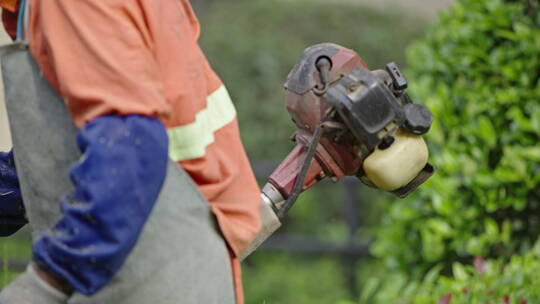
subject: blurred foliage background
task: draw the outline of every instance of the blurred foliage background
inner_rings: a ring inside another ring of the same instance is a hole
[[[344,191],[343,185],[321,184],[302,195],[277,236],[291,236],[322,241],[337,248],[353,243],[368,246],[368,251],[357,256],[329,251],[307,252],[293,246],[286,250],[273,248],[257,251],[244,263],[244,282],[247,304],[272,303],[421,303],[540,303],[540,244],[537,239],[540,228],[540,44],[540,8],[538,0],[457,0],[453,6],[434,20],[416,12],[395,7],[375,8],[355,1],[275,0],[194,0],[194,4],[202,25],[201,44],[210,61],[228,87],[237,107],[242,135],[249,157],[255,163],[275,163],[284,158],[293,145],[288,139],[294,129],[284,105],[283,84],[290,69],[307,46],[323,42],[337,43],[357,51],[372,69],[381,68],[389,61],[397,61],[408,79],[413,100],[428,105],[436,118],[427,139],[437,174],[405,201],[355,183],[354,191]],[[0,240],[1,275],[0,286],[10,281],[15,272],[29,257],[27,231],[9,240]],[[351,231],[346,220],[352,217],[359,219],[360,229]],[[358,209],[346,209],[343,202],[351,197],[358,203]]]

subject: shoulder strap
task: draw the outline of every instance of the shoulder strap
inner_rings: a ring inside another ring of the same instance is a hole
[[[16,40],[20,42],[21,41],[28,42],[28,33],[29,11],[30,1],[28,0],[20,0],[20,4],[19,9],[17,27],[17,35]]]

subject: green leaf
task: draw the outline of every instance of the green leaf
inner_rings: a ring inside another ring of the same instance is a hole
[[[499,238],[499,228],[495,220],[491,218],[486,218],[484,221],[485,233],[488,238],[492,241],[496,242]]]
[[[459,281],[466,281],[469,277],[467,271],[464,266],[457,262],[452,264],[452,271],[455,278]]]
[[[478,120],[478,133],[479,135],[490,148],[495,146],[497,139],[497,134],[491,122],[487,117],[483,116],[481,116]]]
[[[435,282],[438,278],[442,269],[443,269],[443,265],[441,264],[437,264],[428,271],[424,277],[423,284],[429,285],[430,284],[435,283]]]

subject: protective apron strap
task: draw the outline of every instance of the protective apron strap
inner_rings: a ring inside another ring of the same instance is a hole
[[[19,8],[19,12],[17,25],[17,29],[16,38],[17,42],[24,42],[28,43],[29,37],[27,30],[28,32],[29,13],[31,2],[32,1],[26,0],[20,0]]]
[[[208,205],[188,175],[176,164],[171,161],[168,167],[167,177],[160,196],[135,248],[121,270],[109,285],[91,298],[75,294],[68,303],[78,304],[103,303],[117,304],[128,303],[133,304],[220,303],[235,303],[235,298],[231,270],[226,245],[218,230]],[[73,187],[68,177],[69,167],[81,157],[75,142],[77,130],[62,100],[41,75],[38,67],[23,43],[16,43],[0,48],[6,102],[12,135],[16,161],[23,197],[34,239],[43,231],[54,225],[60,215],[60,198],[70,192]]]

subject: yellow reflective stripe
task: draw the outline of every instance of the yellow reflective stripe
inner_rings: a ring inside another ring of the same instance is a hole
[[[233,121],[236,116],[236,111],[227,90],[224,85],[219,88],[219,89],[207,97],[207,107],[196,114],[196,118],[193,123],[169,129],[168,131],[169,141],[169,155],[172,160],[179,161],[197,158],[204,156],[206,147],[215,141],[214,134],[216,131]]]

